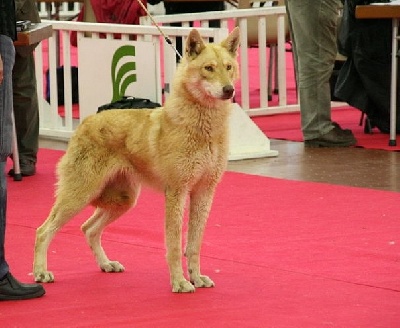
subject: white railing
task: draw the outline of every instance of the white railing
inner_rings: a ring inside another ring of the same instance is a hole
[[[80,120],[74,117],[73,112],[71,78],[72,53],[77,56],[76,48],[72,47],[70,43],[70,33],[76,30],[78,39],[87,37],[99,39],[101,34],[105,34],[105,39],[113,39],[115,34],[121,35],[121,39],[128,41],[135,36],[138,41],[146,41],[155,43],[159,52],[160,67],[164,67],[163,76],[156,79],[163,84],[158,89],[165,89],[164,97],[168,94],[166,87],[170,85],[176,66],[176,60],[175,53],[171,47],[167,46],[156,27],[148,26],[113,24],[105,24],[61,21],[47,21],[42,22],[52,24],[53,30],[53,36],[38,46],[35,51],[35,58],[40,117],[40,135],[54,138],[69,139]],[[45,72],[48,67],[50,90],[57,90],[57,69],[60,65],[64,66],[64,113],[60,116],[57,92],[50,92],[50,101],[45,100],[46,76]],[[216,40],[221,40],[229,34],[227,29],[198,28],[199,32],[206,41],[212,38]],[[186,37],[192,28],[164,27],[164,31],[174,43],[177,37]],[[161,91],[156,99],[150,99],[162,104],[162,96]],[[85,97],[85,93],[80,92],[79,97],[80,101]],[[96,56],[96,50],[93,48],[93,56]],[[94,114],[98,108],[92,108]],[[82,61],[79,65],[85,65]]]
[[[77,16],[80,11],[82,6],[82,2],[60,2],[62,3],[57,2],[51,3],[53,2],[42,2],[38,1],[37,3],[38,7],[39,15],[42,19],[51,19],[55,17],[62,20],[67,20],[73,17]]]
[[[241,89],[241,96],[239,102],[241,106],[250,116],[274,114],[279,113],[290,112],[299,110],[299,106],[296,99],[295,104],[288,104],[287,89],[286,62],[286,42],[285,29],[286,9],[282,6],[277,7],[271,7],[234,10],[217,11],[197,13],[169,15],[158,15],[152,18],[159,24],[165,26],[172,23],[181,23],[183,27],[195,26],[208,27],[211,20],[221,20],[221,28],[228,28],[229,31],[236,25],[240,26],[241,47],[240,51]],[[249,19],[257,19],[258,25],[258,44],[266,45],[267,25],[267,19],[276,19],[277,41],[277,61],[278,65],[277,74],[278,104],[269,105],[268,98],[268,83],[273,82],[268,80],[268,71],[267,46],[257,47],[258,66],[257,76],[250,76],[249,71],[249,66],[248,27],[248,23]],[[250,80],[258,79],[259,83],[259,89],[255,90],[250,90]],[[250,104],[251,94],[254,95],[254,92],[258,92],[259,104]],[[154,22],[148,17],[141,17],[141,24],[146,25],[150,25]]]
[[[240,89],[240,95],[235,99],[241,107],[249,116],[274,114],[299,110],[298,104],[288,104],[287,97],[285,39],[284,31],[285,7],[268,7],[263,8],[218,11],[192,14],[170,15],[159,15],[154,17],[170,40],[175,44],[177,36],[185,39],[191,29],[190,22],[195,22],[194,25],[205,39],[213,38],[216,42],[227,35],[236,22],[241,31],[240,68],[241,72]],[[168,95],[169,86],[176,67],[176,56],[171,47],[168,46],[157,28],[144,19],[141,25],[129,25],[59,21],[43,21],[53,25],[53,37],[37,47],[35,52],[36,72],[38,83],[40,118],[40,135],[61,138],[69,138],[80,120],[75,118],[73,114],[71,79],[71,52],[77,53],[76,49],[70,45],[70,35],[71,31],[77,31],[78,37],[88,37],[87,33],[91,34],[91,38],[100,39],[100,34],[105,34],[107,39],[112,39],[114,34],[121,34],[122,40],[131,40],[134,34],[139,41],[157,42],[160,52],[160,67],[162,67],[162,77],[157,78],[162,84],[159,89],[165,92],[164,96]],[[266,32],[266,21],[273,17],[277,17],[278,43],[277,47],[278,61],[278,103],[268,104],[268,94],[267,51],[265,46],[250,50],[258,52],[258,66],[249,77],[249,62],[247,42],[247,21],[251,18],[258,18],[259,44],[265,44]],[[49,68],[49,82],[50,90],[57,90],[57,83],[56,70],[59,65],[64,65],[64,94],[65,98],[64,115],[59,115],[57,93],[52,91],[49,103],[44,98],[46,84],[45,77],[45,69]],[[221,21],[221,28],[207,28],[209,20],[217,19]],[[259,79],[259,88],[250,90],[250,82]],[[172,27],[166,25],[175,22],[181,22],[183,27]],[[256,92],[260,102],[254,106],[254,96]],[[162,102],[161,95],[152,101]],[[79,98],[85,97],[85,92],[80,92]],[[79,67],[86,64],[79,62]]]

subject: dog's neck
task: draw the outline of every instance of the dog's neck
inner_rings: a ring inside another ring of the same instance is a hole
[[[225,130],[227,129],[230,112],[231,108],[231,104],[229,100],[225,101],[219,100],[220,104],[216,105],[211,104],[208,106],[204,106],[196,102],[187,102],[183,104],[179,97],[171,97],[166,104],[164,114],[168,125],[174,126],[174,128],[182,128],[187,130],[196,135],[204,137],[213,137],[219,134],[225,134]]]

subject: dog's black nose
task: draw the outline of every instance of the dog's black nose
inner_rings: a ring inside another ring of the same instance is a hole
[[[232,97],[234,93],[234,87],[231,85],[227,85],[223,87],[223,97],[226,99],[228,99]]]

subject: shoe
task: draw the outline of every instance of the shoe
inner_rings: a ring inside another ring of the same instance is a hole
[[[318,138],[307,140],[305,140],[305,147],[315,148],[322,147],[349,147],[355,145],[357,141],[356,140],[353,134],[350,130],[346,131],[335,125],[332,130]]]
[[[14,278],[11,273],[7,273],[5,277],[0,280],[0,300],[22,300],[35,298],[43,296],[45,293],[45,291],[41,284],[27,284],[21,283]]]
[[[336,122],[332,122],[333,126],[336,127],[341,130],[347,134],[349,134],[353,135],[352,131],[349,129],[344,129]]]
[[[381,133],[388,134],[390,133],[390,122],[391,121],[377,118],[369,118],[370,127],[369,131],[371,134],[371,130],[374,128],[377,128]],[[367,133],[368,131],[368,129],[364,129],[364,132]]]
[[[28,160],[22,159],[24,160],[20,160],[20,171],[22,176],[32,176],[36,174],[36,166],[34,162],[30,160]],[[14,169],[10,169],[10,170],[8,173],[9,176],[14,176],[15,174]]]

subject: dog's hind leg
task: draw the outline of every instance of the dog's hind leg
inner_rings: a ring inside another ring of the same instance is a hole
[[[215,284],[209,277],[201,274],[200,269],[200,253],[203,236],[206,223],[211,207],[213,196],[213,189],[201,190],[192,191],[190,199],[190,207],[189,220],[187,244],[185,254],[187,258],[190,280],[194,285],[196,287],[213,287]]]
[[[58,197],[46,221],[37,229],[36,234],[33,269],[34,278],[36,282],[54,282],[54,277],[53,273],[47,270],[47,254],[49,245],[54,236],[60,228],[64,225],[86,205],[83,201],[80,203],[75,199],[72,201],[68,201],[72,198],[68,195],[65,197]]]
[[[131,180],[126,176],[122,174],[118,174],[111,179],[101,193],[96,199],[92,201],[92,205],[97,207],[93,215],[83,224],[81,228],[101,270],[105,272],[120,272],[124,271],[124,266],[117,261],[111,261],[107,256],[101,244],[101,239],[102,233],[105,227],[117,219],[135,205],[140,191],[140,185]]]
[[[69,157],[64,156],[59,165],[59,174],[60,176],[56,193],[56,199],[48,217],[42,225],[36,230],[36,237],[34,258],[33,269],[35,281],[40,282],[54,282],[54,276],[52,272],[47,271],[47,254],[50,243],[57,231],[69,221],[94,199],[102,188],[103,180],[95,177],[102,175],[93,173],[89,165],[83,166],[81,168],[87,168],[86,171],[68,165],[68,161]]]
[[[117,210],[109,210],[102,208],[97,208],[92,216],[83,224],[81,228],[85,235],[87,241],[96,259],[96,260],[102,271],[107,272],[123,272],[125,269],[121,263],[117,261],[111,261],[107,256],[101,244],[101,236],[103,231],[106,226],[120,217],[124,213],[129,209],[129,207]]]

